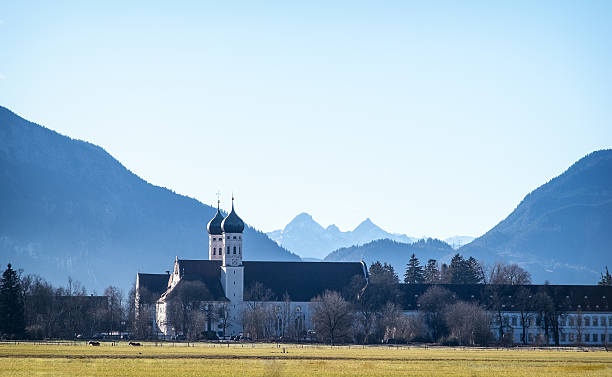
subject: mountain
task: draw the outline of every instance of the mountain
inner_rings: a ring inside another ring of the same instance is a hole
[[[100,147],[83,141],[75,140],[23,119],[0,106],[0,262],[5,265],[9,262],[26,273],[37,273],[56,284],[66,285],[68,276],[80,281],[89,289],[99,293],[110,284],[129,290],[137,272],[161,272],[170,269],[175,256],[188,259],[206,259],[208,254],[208,236],[204,227],[215,213],[215,209],[196,200],[148,183],[131,172]],[[263,233],[247,226],[244,234],[245,250],[250,260],[300,260],[297,256],[280,247]]]
[[[475,237],[469,236],[454,236],[452,237],[446,238],[444,241],[455,249],[459,249],[460,247],[465,245],[471,242],[475,239]]]
[[[326,257],[330,252],[339,248],[367,243],[373,240],[382,239],[390,239],[399,242],[409,243],[417,240],[402,234],[392,234],[385,231],[376,225],[368,218],[358,225],[354,230],[343,232],[335,225],[331,225],[326,228],[324,228],[313,219],[312,216],[306,213],[301,213],[286,225],[284,229],[268,232],[267,235],[283,247],[305,258],[314,258],[321,259]]]
[[[554,283],[593,284],[597,282],[605,265],[612,266],[612,150],[600,150],[585,156],[560,175],[528,194],[510,215],[482,236],[458,250],[465,255],[473,255],[490,262],[501,260],[519,263],[531,272],[534,282],[541,283],[547,280]]]
[[[323,261],[358,261],[363,260],[368,266],[377,261],[389,263],[393,266],[396,272],[401,278],[405,272],[406,266],[413,252],[418,257],[422,265],[426,263],[428,259],[433,259],[445,261],[449,261],[456,252],[452,247],[443,241],[435,239],[429,238],[427,239],[422,239],[410,244],[397,242],[392,240],[386,239],[377,240],[363,245],[341,248],[329,254]]]

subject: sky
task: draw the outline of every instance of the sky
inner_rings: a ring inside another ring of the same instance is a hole
[[[303,2],[166,2],[37,2],[0,2],[0,103],[25,118],[69,136],[100,145],[132,171],[148,181],[212,205],[221,191],[222,207],[228,209],[234,192],[238,214],[248,223],[265,232],[282,227],[300,212],[308,212],[323,225],[336,224],[343,230],[352,229],[367,217],[388,231],[417,236],[481,235],[507,216],[529,192],[558,175],[587,153],[612,146],[612,1],[541,1]]]

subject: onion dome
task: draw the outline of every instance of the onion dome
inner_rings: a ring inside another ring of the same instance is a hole
[[[225,219],[221,222],[221,228],[224,233],[242,233],[244,229],[244,223],[236,213],[234,209],[233,200],[234,200],[232,197],[232,207],[231,211]]]
[[[220,213],[219,204],[219,200],[218,202],[218,207],[217,212],[213,219],[207,224],[207,230],[209,234],[214,235],[220,235],[223,233],[221,225],[224,219],[222,214]]]

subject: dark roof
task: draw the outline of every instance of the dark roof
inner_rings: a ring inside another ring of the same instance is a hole
[[[232,207],[231,211],[226,218],[222,221],[221,226],[223,233],[242,233],[244,229],[244,223],[240,217],[236,213],[234,209],[233,200],[232,203]]]
[[[223,232],[221,226],[223,220],[224,220],[223,216],[220,211],[219,206],[214,217],[210,221],[207,225],[207,230],[209,234],[214,235],[221,235]]]
[[[334,290],[340,292],[347,286],[355,275],[364,276],[367,268],[360,262],[266,262],[244,261],[244,283],[245,291],[256,282],[260,283],[266,288],[271,290],[273,294],[272,300],[281,300],[286,291],[293,301],[308,301],[327,290]],[[178,259],[179,271],[182,281],[200,281],[206,285],[214,300],[221,300],[226,298],[220,281],[221,275],[221,261],[215,260],[190,260]]]
[[[192,260],[178,259],[179,273],[181,277],[181,281],[199,281],[204,283],[210,293],[212,301],[221,301],[226,299],[220,280],[221,275],[220,272],[221,261],[215,260]]]
[[[308,301],[327,290],[332,290],[340,292],[347,286],[355,275],[364,276],[366,270],[361,262],[266,262],[244,261],[244,281],[245,292],[257,282],[261,283],[264,287],[271,290],[274,295],[273,300],[282,300],[286,291],[292,301]]]
[[[144,289],[157,296],[161,296],[166,290],[168,286],[169,278],[169,274],[156,274],[142,273],[137,273],[138,284],[138,290]]]
[[[516,302],[513,298],[519,288],[524,287],[533,296],[542,291],[548,294],[553,300],[559,310],[569,312],[579,310],[588,312],[610,311],[612,307],[612,287],[608,286],[588,285],[498,285],[500,286],[477,284],[438,284],[453,293],[457,299],[464,301],[472,301],[485,306],[490,305],[494,293],[499,296],[505,311],[515,311]],[[417,310],[418,298],[429,288],[434,285],[426,284],[401,284],[401,305],[404,310]]]

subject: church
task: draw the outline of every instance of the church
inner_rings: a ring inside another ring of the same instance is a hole
[[[138,273],[136,283],[136,308],[142,308],[141,302],[149,301],[155,305],[151,313],[154,331],[158,337],[167,339],[184,336],[188,329],[196,333],[211,332],[220,337],[241,335],[252,337],[257,330],[249,326],[249,314],[264,306],[265,336],[291,336],[297,338],[304,337],[313,327],[310,318],[310,301],[328,290],[340,292],[357,280],[367,285],[367,266],[362,262],[281,262],[248,260],[249,246],[243,242],[244,223],[235,210],[233,197],[230,213],[224,218],[218,205],[217,211],[206,227],[209,236],[208,259],[191,260],[175,258],[173,269],[165,274],[150,274]],[[184,309],[190,300],[184,292],[189,292],[192,301],[197,300],[198,304],[197,317],[192,309],[188,318]],[[154,297],[154,301],[142,299],[145,295]],[[263,322],[260,315],[258,321]]]

